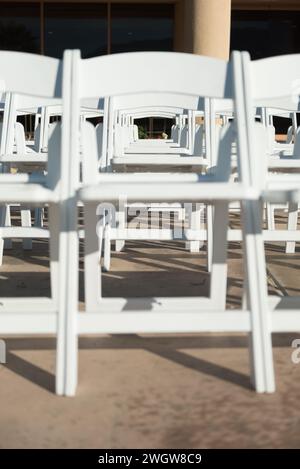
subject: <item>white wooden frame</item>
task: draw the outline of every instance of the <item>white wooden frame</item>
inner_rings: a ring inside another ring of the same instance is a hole
[[[61,283],[63,268],[66,264],[64,251],[60,247],[64,231],[64,218],[61,214],[63,203],[63,185],[61,185],[61,167],[64,160],[64,152],[68,154],[68,143],[64,136],[61,149],[60,126],[57,125],[49,139],[49,163],[47,175],[35,177],[28,174],[0,174],[0,200],[2,204],[20,202],[38,206],[48,204],[49,209],[51,284],[51,298],[1,298],[0,319],[0,331],[1,335],[57,333],[57,359],[56,392],[64,395],[64,372],[65,368],[64,351],[66,347],[63,330],[64,320],[64,292],[61,288]],[[67,59],[64,63],[64,83],[62,76],[62,62],[56,59],[29,54],[14,52],[6,52],[0,51],[0,62],[1,66],[0,79],[2,89],[14,93],[46,98],[61,99],[63,86],[66,96],[70,81],[70,67]],[[10,228],[1,228],[1,236],[5,236]],[[68,124],[63,128],[68,131]],[[62,104],[67,108],[66,102]]]
[[[209,201],[215,205],[214,221],[219,229],[214,231],[215,238],[212,271],[212,280],[220,268],[225,285],[224,268],[226,261],[226,247],[228,204],[234,200],[244,201],[244,229],[246,252],[247,279],[253,274],[253,263],[261,253],[253,235],[258,230],[259,212],[256,211],[260,193],[252,183],[249,173],[247,147],[247,140],[239,140],[247,136],[242,122],[237,127],[239,142],[239,161],[240,181],[235,183],[227,181],[230,170],[230,152],[223,160],[213,177],[199,179],[196,183],[191,181],[180,183],[167,174],[164,180],[160,179],[147,182],[135,180],[134,185],[129,175],[119,175],[116,181],[110,179],[116,175],[94,173],[98,161],[83,159],[84,171],[88,176],[83,187],[78,192],[78,198],[85,203],[85,240],[86,244],[85,263],[85,280],[86,312],[77,313],[78,247],[74,237],[77,204],[69,205],[68,219],[71,226],[68,231],[69,241],[64,244],[67,251],[68,264],[65,271],[65,277],[70,284],[66,290],[66,341],[69,345],[66,361],[66,394],[75,394],[77,371],[76,346],[78,333],[168,332],[235,331],[251,332],[252,339],[253,383],[258,392],[271,391],[266,382],[262,309],[257,297],[260,286],[256,282],[248,292],[248,310],[227,312],[225,308],[217,309],[215,304],[211,309],[208,298],[175,299],[167,298],[119,299],[100,299],[98,295],[100,286],[97,278],[91,278],[87,273],[94,271],[94,266],[98,261],[98,240],[96,235],[95,208],[98,202],[111,202],[117,200],[120,193],[126,193],[129,201],[160,200],[163,190],[165,200]],[[238,97],[239,117],[244,121],[241,68],[237,59],[234,64],[235,82],[232,81],[231,65],[215,59],[179,54],[152,53],[124,54],[81,61],[78,52],[73,51],[73,75],[70,100],[72,104],[70,140],[76,145],[78,128],[78,103],[82,96],[109,95],[138,92],[147,92],[150,88],[160,91],[182,92],[182,82],[186,93],[221,98]],[[128,71],[121,83],[117,79],[119,70]],[[223,289],[220,284],[214,286],[214,280],[211,288]],[[78,155],[78,150],[74,145],[72,155]],[[101,85],[97,78],[101,72]],[[181,81],[183,70],[185,79]],[[73,160],[73,168],[78,167]]]

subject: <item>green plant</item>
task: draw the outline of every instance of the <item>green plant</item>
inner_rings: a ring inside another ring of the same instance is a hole
[[[138,133],[139,139],[147,139],[148,137],[147,132],[144,128],[143,126],[138,126]]]

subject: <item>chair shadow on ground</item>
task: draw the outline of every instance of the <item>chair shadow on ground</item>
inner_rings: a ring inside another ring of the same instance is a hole
[[[97,350],[106,349],[118,350],[127,349],[145,350],[162,358],[201,374],[206,375],[243,388],[247,390],[251,389],[249,373],[243,373],[222,365],[189,354],[188,350],[199,349],[235,349],[248,347],[248,336],[242,335],[226,336],[222,335],[214,336],[178,336],[168,337],[164,336],[156,337],[144,337],[134,334],[126,334],[100,337],[79,337],[79,350]],[[45,337],[37,337],[33,338],[6,338],[7,353],[6,368],[47,391],[53,393],[55,389],[55,375],[48,371],[20,356],[18,352],[23,351],[55,351],[56,343],[55,338]],[[290,334],[273,334],[273,347],[289,347],[293,338]]]
[[[79,350],[106,349],[134,349],[145,350],[175,364],[194,371],[249,390],[251,387],[248,369],[243,373],[226,366],[193,356],[187,352],[194,349],[238,349],[248,349],[248,339],[246,335],[217,336],[203,335],[142,337],[134,334],[99,337],[79,337]],[[119,296],[129,297],[138,295],[152,297],[157,291],[165,296],[182,296],[181,290],[187,296],[207,296],[209,284],[209,276],[200,261],[195,267],[187,261],[192,255],[181,252],[182,258],[172,259],[168,256],[161,256],[167,262],[162,271],[142,271],[130,272],[114,270],[103,275],[103,284],[104,296],[109,296],[117,291]],[[55,378],[54,374],[29,361],[18,353],[22,351],[43,350],[55,351],[56,343],[54,338],[7,338],[6,342],[8,350],[6,368],[47,391],[54,392],[55,388]],[[7,276],[7,280],[2,282],[2,288],[5,296],[23,296],[27,294],[31,296],[37,284],[43,287],[41,293],[47,297],[50,292],[49,272],[30,273],[25,278],[23,272],[3,272],[4,268],[1,274]],[[128,243],[127,261],[134,263],[140,263],[148,267],[152,267],[156,257],[151,252],[140,254],[133,249],[134,243]],[[235,307],[240,305],[242,285],[242,278],[233,278],[229,275],[228,282],[229,287],[235,287],[227,296],[229,305]],[[279,347],[290,346],[293,337],[287,334],[273,335],[273,345]],[[229,257],[234,260],[242,256],[237,249],[238,245],[230,244]],[[36,256],[26,253],[20,253],[15,257],[25,258],[28,263],[36,263]],[[81,268],[80,275],[80,290],[79,297],[80,301],[84,302],[83,273]],[[38,254],[42,257],[47,249],[47,242],[39,244],[40,250]],[[39,260],[39,265],[43,268],[48,261],[46,257]],[[280,262],[282,256],[278,254],[276,262]],[[25,287],[18,283],[22,279],[25,283]],[[201,254],[195,256],[200,260]]]
[[[55,376],[51,373],[34,364],[10,351],[8,351],[6,357],[6,362],[5,367],[14,373],[33,383],[46,390],[51,392],[55,392]]]

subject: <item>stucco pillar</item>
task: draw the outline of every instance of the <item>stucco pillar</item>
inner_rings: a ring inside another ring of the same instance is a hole
[[[192,22],[191,26],[192,32],[192,53],[215,57],[227,60],[229,58],[230,44],[231,7],[231,0],[186,0],[186,7],[191,9],[190,13]]]
[[[174,50],[177,52],[186,52],[185,43],[185,26],[184,22],[185,8],[184,1],[182,0],[178,0],[175,4],[174,38]]]

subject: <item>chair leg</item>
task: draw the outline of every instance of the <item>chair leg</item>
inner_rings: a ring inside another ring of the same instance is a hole
[[[66,346],[65,341],[65,305],[66,301],[65,292],[66,281],[64,277],[66,276],[66,268],[67,252],[62,250],[62,242],[66,236],[66,233],[60,232],[60,226],[62,223],[62,215],[59,207],[49,206],[48,213],[49,220],[50,250],[51,262],[50,260],[51,276],[51,285],[53,301],[55,305],[55,296],[57,297],[58,305],[57,337],[56,356],[56,384],[55,389],[57,395],[65,395],[65,350]],[[58,246],[55,246],[55,239],[57,232],[59,233]],[[55,229],[52,223],[52,217],[59,226]],[[56,253],[58,258],[57,265],[55,261]],[[55,277],[56,272],[58,276],[57,281]],[[55,290],[57,286],[59,290]]]
[[[101,268],[99,256],[101,256],[102,246],[99,246],[99,239],[97,233],[97,229],[96,206],[91,204],[87,204],[84,209],[84,216],[85,226],[89,228],[85,232],[85,254],[84,277],[85,298],[86,304],[86,311],[91,312],[99,312],[99,301],[101,298]],[[105,250],[105,230],[103,230],[102,237],[102,242]]]
[[[10,208],[9,205],[4,205],[0,207],[0,226],[4,227],[5,226],[11,226],[10,212]],[[3,263],[3,259],[4,249],[11,249],[12,247],[12,243],[11,239],[8,238],[4,239],[5,238],[0,238],[0,265],[1,267]]]
[[[197,204],[192,204],[192,207],[190,217],[190,226],[193,231],[199,231],[201,228],[201,217],[203,208],[203,204],[195,203]],[[193,240],[195,241],[190,241],[189,246],[189,248],[191,253],[195,253],[199,252],[202,245],[202,241],[201,243],[200,240]]]
[[[110,232],[111,228],[109,223],[105,226],[104,233],[104,269],[107,273],[110,269],[111,261],[111,239]]]
[[[4,265],[3,264],[3,259],[4,243],[4,239],[2,238],[0,238],[0,266]]]
[[[5,218],[6,206],[1,206],[0,209],[0,225],[1,227],[5,226]],[[0,264],[2,267],[3,261],[4,241],[4,239],[2,238],[0,238]]]
[[[35,208],[34,213],[34,226],[37,227],[43,227],[43,208]]]
[[[275,224],[274,213],[274,209],[272,205],[268,203],[267,202],[266,206],[267,224],[268,230],[275,230]]]
[[[125,207],[121,207],[121,209],[116,212],[116,223],[118,228],[123,229],[126,227],[126,209]],[[125,240],[121,239],[117,239],[115,242],[115,251],[118,252],[122,251],[123,248],[124,250],[125,244]]]
[[[210,297],[212,300],[215,308],[221,310],[225,310],[226,306],[227,280],[227,241],[228,219],[228,202],[217,202],[214,207],[213,232],[212,244],[214,248],[212,254],[211,280],[210,283]]]
[[[178,212],[178,222],[184,222],[185,220],[185,209],[183,206]]]
[[[50,259],[50,267],[51,289],[51,296],[54,303],[58,308],[59,288],[59,229],[59,225],[58,221],[59,217],[59,211],[58,206],[54,205],[49,207],[48,213],[49,221],[50,237],[49,241]]]
[[[242,204],[243,232],[243,236],[245,259],[245,285],[247,301],[247,308],[250,312],[251,330],[250,339],[251,341],[250,354],[252,374],[251,380],[257,392],[268,392],[270,393],[275,391],[275,381],[272,348],[271,325],[271,312],[268,303],[267,282],[264,244],[262,232],[262,207],[260,203],[255,201],[247,201]]]
[[[298,216],[298,203],[294,203],[290,202],[288,205],[288,225],[287,229],[290,230],[297,230]],[[296,243],[293,241],[289,241],[287,242],[286,243],[286,248],[285,252],[289,254],[295,253],[295,249]]]
[[[127,208],[123,207],[116,213],[117,221],[116,219],[117,225],[117,227],[120,229],[125,229],[126,227],[126,209]],[[115,243],[115,250],[116,252],[120,252],[125,246],[125,240],[116,240]]]
[[[11,225],[11,210],[9,205],[6,205],[5,218],[5,226],[10,227]],[[8,238],[7,237],[4,241],[4,249],[12,249],[12,239]]]
[[[214,207],[211,205],[207,205],[206,210],[206,215],[207,235],[207,268],[208,272],[211,272],[212,267],[213,247],[213,227]]]
[[[191,227],[191,221],[192,207],[192,203],[186,203],[185,206],[185,214],[187,218],[186,222],[187,224],[188,229],[192,228]],[[186,250],[190,250],[190,245],[191,241],[185,241],[185,248]]]
[[[59,290],[58,313],[57,344],[56,379],[56,393],[59,395],[74,396],[76,392],[78,368],[78,332],[77,328],[78,314],[78,292],[79,270],[79,248],[77,228],[77,203],[74,197],[63,203],[57,221],[60,225],[59,230]]]
[[[38,207],[34,209],[34,226],[37,227],[43,227],[43,226],[44,208],[40,207]],[[43,174],[43,172],[37,172],[37,174]]]
[[[20,209],[21,211],[21,223],[22,227],[31,227],[31,212],[30,208],[24,205],[21,205]],[[26,250],[31,250],[32,248],[32,240],[28,238],[24,238],[26,239],[23,239],[23,249]]]

